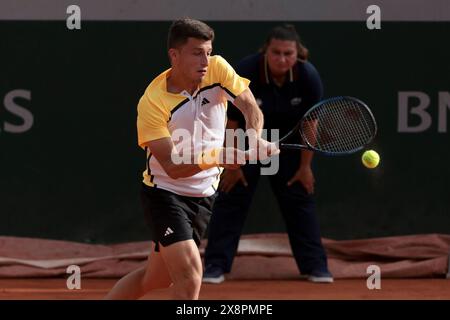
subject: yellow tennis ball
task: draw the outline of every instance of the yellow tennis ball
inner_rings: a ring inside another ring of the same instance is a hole
[[[369,151],[365,151],[362,156],[362,163],[368,168],[372,169],[378,166],[378,165],[380,161],[380,157],[378,153],[376,151],[372,150],[367,150]]]

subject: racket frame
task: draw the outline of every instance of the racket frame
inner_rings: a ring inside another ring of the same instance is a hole
[[[336,156],[352,154],[361,150],[366,146],[372,142],[376,135],[378,130],[376,121],[374,116],[371,110],[365,103],[358,99],[353,97],[347,96],[337,96],[322,101],[316,104],[308,110],[294,128],[276,142],[280,148],[289,149],[304,149],[316,152],[325,155],[332,156]],[[317,149],[309,143],[308,139],[306,139],[301,126],[305,118],[312,112],[324,104],[330,102],[334,100],[339,100],[342,99],[346,99],[354,101],[365,108],[370,116],[372,120],[374,127],[374,131],[370,139],[363,145],[357,148],[348,151],[336,152],[329,152]],[[306,142],[306,144],[287,144],[283,142],[295,134],[296,132],[300,133],[302,140]]]

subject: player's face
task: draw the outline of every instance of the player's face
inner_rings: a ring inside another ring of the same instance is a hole
[[[209,59],[212,51],[212,42],[194,38],[188,38],[188,41],[184,45],[177,49],[170,49],[175,51],[171,53],[172,63],[172,67],[175,67],[188,81],[201,82],[202,79],[206,74],[209,63]]]
[[[268,65],[271,72],[274,76],[280,76],[285,74],[296,63],[297,59],[297,49],[296,42],[287,40],[271,39],[266,51]]]

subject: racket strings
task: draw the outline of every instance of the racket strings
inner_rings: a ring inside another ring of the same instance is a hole
[[[364,124],[361,120],[361,109],[356,105],[352,105],[348,106],[341,101],[337,100],[337,108],[339,108],[339,112],[336,112],[336,116],[333,120],[335,126],[341,128],[334,132],[336,138],[333,143],[330,144],[331,150],[336,150],[350,151],[366,143],[370,137],[366,135],[367,131]],[[327,132],[327,128],[322,126],[323,132]]]
[[[304,119],[301,128],[304,137],[308,144],[319,150],[327,152],[348,152],[356,149],[364,145],[371,140],[375,133],[376,127],[372,116],[366,108],[351,100],[334,99],[311,111]]]
[[[338,101],[338,104],[341,110],[345,110],[345,112],[339,112],[340,118],[345,124],[346,121],[349,125],[348,127],[344,127],[345,133],[348,134],[346,142],[348,142],[344,147],[351,148],[348,150],[354,149],[354,148],[365,144],[371,136],[366,124],[365,118],[360,107],[355,103],[351,101],[347,104],[342,101]],[[347,118],[344,116],[348,115]]]
[[[365,144],[370,140],[372,136],[371,131],[367,125],[367,121],[365,114],[370,116],[367,112],[363,113],[366,109],[362,109],[359,105],[352,101],[347,104],[340,100],[339,99],[337,104],[339,107],[341,112],[337,112],[339,122],[346,125],[342,126],[342,131],[337,133],[340,135],[334,148],[342,148],[346,151],[349,151]]]

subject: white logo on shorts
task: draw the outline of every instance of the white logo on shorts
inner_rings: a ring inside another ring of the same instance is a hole
[[[168,227],[164,235],[165,236],[167,236],[174,233],[174,231],[169,227]]]

